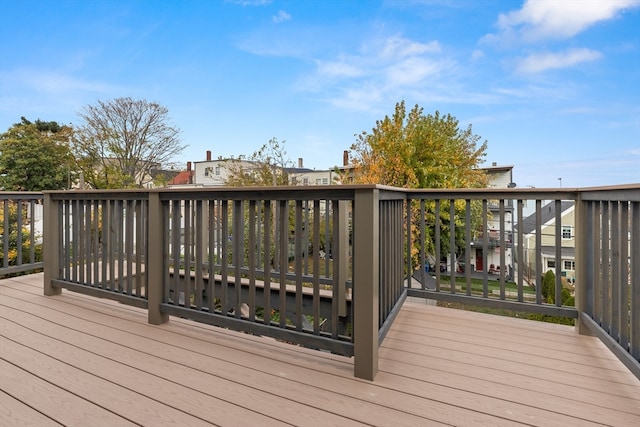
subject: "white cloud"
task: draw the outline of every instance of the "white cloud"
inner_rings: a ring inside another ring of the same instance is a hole
[[[558,69],[570,67],[581,63],[594,61],[601,58],[602,54],[599,52],[584,48],[578,49],[569,49],[560,53],[540,53],[532,54],[519,61],[516,67],[517,72],[526,74],[537,73],[551,69]]]
[[[277,24],[287,21],[291,20],[291,15],[285,11],[281,10],[280,9],[276,15],[272,17],[273,21]]]
[[[619,0],[587,1],[570,0],[562,1],[538,0],[527,0],[521,9],[500,15],[498,19],[498,26],[500,30],[500,34],[488,36],[487,40],[508,39],[515,37],[526,42],[532,42],[544,39],[566,39],[572,37],[599,22],[615,18],[623,11],[640,6],[640,0]]]
[[[358,111],[371,110],[382,103],[420,94],[428,88],[433,89],[445,73],[449,74],[456,65],[454,61],[442,55],[442,50],[439,42],[433,41],[424,43],[398,36],[370,40],[362,46],[357,54],[346,56],[342,55],[335,59],[327,60],[316,60],[316,69],[314,74],[301,80],[299,89],[313,92],[328,91],[335,93],[328,102],[338,107]]]
[[[328,100],[329,103],[337,107],[348,110],[359,111],[368,111],[375,110],[377,105],[380,105],[385,98],[384,92],[382,87],[375,85],[365,84],[359,87],[349,88],[344,90],[341,96],[334,97]]]
[[[317,70],[318,74],[329,77],[347,77],[347,78],[360,76],[364,74],[364,71],[354,64],[350,64],[342,60],[337,61],[316,61],[317,65]]]
[[[35,91],[51,94],[60,94],[75,91],[86,92],[109,93],[119,90],[116,86],[104,83],[85,80],[67,74],[56,72],[25,69],[16,70],[11,73],[11,77],[22,85],[37,90]]]
[[[483,51],[479,49],[475,49],[472,53],[471,58],[472,61],[475,61],[480,59],[484,57],[485,55]]]
[[[389,84],[395,86],[410,86],[418,84],[430,76],[436,76],[443,70],[454,67],[449,61],[435,60],[431,60],[419,57],[411,57],[389,67],[385,71]]]
[[[436,40],[428,43],[422,43],[416,42],[400,37],[395,36],[387,39],[384,44],[380,53],[381,58],[404,58],[419,55],[426,53],[439,53],[441,49],[440,45]]]

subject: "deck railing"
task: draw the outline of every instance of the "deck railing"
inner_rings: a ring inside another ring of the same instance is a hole
[[[45,294],[52,295],[66,288],[148,308],[150,323],[163,323],[172,315],[262,335],[354,357],[354,372],[357,377],[373,379],[377,371],[377,350],[406,296],[577,319],[578,331],[597,333],[638,377],[639,330],[640,185],[597,190],[404,190],[379,186],[351,186],[255,188],[214,188],[111,192],[46,192]],[[552,286],[543,286],[543,276],[549,269],[556,274]]]
[[[42,233],[43,197],[42,193],[28,192],[0,192],[0,278],[9,275],[31,272],[43,268],[42,253]]]
[[[578,272],[582,284],[577,304],[580,315],[579,327],[599,337],[611,350],[639,379],[640,376],[640,186],[615,188],[591,189],[580,192],[578,203],[578,235],[577,256],[581,261]]]
[[[407,217],[411,225],[410,248],[417,254],[407,258],[407,270],[413,273],[413,285],[409,290],[409,295],[444,301],[553,316],[577,318],[578,314],[570,298],[567,305],[561,298],[562,293],[572,292],[575,285],[575,222],[573,213],[578,192],[567,190],[480,190],[418,190],[407,193],[411,206]],[[543,284],[544,274],[550,270],[554,273],[554,284],[549,295],[545,295]],[[431,274],[422,267],[437,259],[447,268],[434,268]],[[570,230],[563,239],[563,230]],[[572,267],[567,269],[564,260]]]

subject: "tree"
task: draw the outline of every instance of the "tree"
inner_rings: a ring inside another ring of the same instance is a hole
[[[351,147],[351,167],[342,181],[366,184],[380,184],[406,188],[481,188],[487,185],[486,173],[478,168],[486,154],[487,142],[480,143],[481,137],[473,133],[471,125],[464,129],[460,129],[458,120],[449,114],[441,115],[437,110],[434,115],[424,115],[422,108],[417,105],[407,115],[404,101],[396,104],[394,114],[378,121],[370,133],[364,132],[356,136],[356,141]],[[464,246],[464,201],[457,201],[456,205],[455,254],[461,256]],[[449,253],[449,201],[443,201],[440,213],[442,253]],[[426,250],[434,253],[435,203],[429,202],[426,206],[427,229]],[[474,227],[480,223],[478,203],[472,203]],[[412,208],[412,217],[417,221],[419,210],[416,204]],[[419,246],[414,242],[412,256],[416,259]]]
[[[371,133],[363,132],[357,136],[357,141],[351,147],[353,183],[380,184],[406,188],[475,188],[487,186],[486,174],[478,168],[486,153],[487,141],[478,146],[481,137],[473,134],[471,124],[465,130],[460,129],[458,120],[451,115],[441,116],[438,111],[433,115],[424,115],[422,108],[416,105],[407,116],[404,101],[396,104],[394,115],[377,121]]]
[[[154,180],[153,171],[170,162],[186,148],[181,143],[179,129],[169,123],[168,109],[160,104],[126,97],[107,101],[99,101],[94,105],[85,106],[79,114],[83,122],[79,128],[73,143],[78,161],[78,165],[84,174],[85,180],[95,188],[118,188],[141,187]]]
[[[249,156],[240,155],[236,158],[229,159],[226,162],[228,172],[227,185],[232,186],[272,186],[289,185],[288,169],[294,166],[293,162],[288,158],[285,148],[286,141],[279,142],[277,138],[272,138],[259,149]]]
[[[556,300],[556,276],[552,270],[548,270],[543,277],[541,289],[541,293],[543,297],[544,301],[550,304],[554,304]],[[561,305],[575,306],[575,302],[574,298],[571,294],[571,291],[565,287],[565,281],[566,280],[562,279],[561,298]]]
[[[552,304],[555,302],[555,273],[551,270],[549,270],[544,274],[542,282],[541,293],[545,302]]]
[[[67,188],[74,168],[69,144],[73,134],[73,129],[67,125],[60,126],[56,121],[47,122],[39,120],[32,122],[23,117],[20,123],[16,123],[4,133],[0,135],[0,188],[9,191],[34,191],[51,190]]]

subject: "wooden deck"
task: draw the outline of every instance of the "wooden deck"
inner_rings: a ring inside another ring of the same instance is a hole
[[[95,299],[65,291],[54,298],[42,296],[43,275],[37,274],[0,281],[0,425],[124,426],[128,425],[221,426],[333,425],[418,426],[445,425],[640,426],[640,382],[596,338],[575,335],[574,328],[429,306],[422,302],[407,302],[380,349],[380,370],[374,383],[354,378],[351,359],[175,318],[161,326],[148,325],[146,312],[110,301]]]

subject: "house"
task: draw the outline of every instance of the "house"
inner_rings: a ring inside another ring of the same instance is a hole
[[[560,201],[561,223],[561,266],[563,276],[570,281],[575,280],[575,207],[573,201]],[[555,236],[556,218],[556,202],[551,202],[541,207],[540,235],[541,247],[540,246],[541,270],[543,274],[549,270],[555,270],[557,265]],[[535,276],[536,266],[536,251],[537,229],[536,212],[524,219],[516,228],[523,231],[523,258],[521,268],[523,268],[524,276],[530,281]]]
[[[502,219],[500,215],[500,200],[488,200],[487,205],[488,214],[487,225],[487,253],[484,252],[484,236],[482,232],[476,233],[470,245],[472,249],[470,256],[470,261],[473,270],[478,271],[488,270],[492,273],[500,273],[501,269],[507,272],[507,277],[513,277],[514,260],[512,255],[513,239],[514,212],[512,200],[504,200],[504,215]],[[513,181],[513,165],[500,166],[494,163],[490,167],[482,168],[488,176],[487,188],[515,188]],[[501,230],[504,230],[504,234],[505,258],[504,265],[501,265],[500,252],[500,238]]]
[[[310,185],[323,185],[340,184],[340,176],[335,170],[315,170],[298,168],[296,169],[288,169],[289,179],[290,185],[301,185],[305,186]]]
[[[175,187],[189,185],[193,183],[193,175],[192,166],[191,162],[187,162],[187,168],[185,171],[181,171],[170,180],[166,183],[170,187]]]
[[[206,161],[187,162],[187,169],[181,172],[167,184],[171,187],[192,186],[223,186],[228,184],[228,180],[236,169],[248,174],[259,171],[260,163],[252,161],[232,158],[226,159],[221,158],[213,160],[210,151],[206,151]],[[341,183],[341,176],[340,167],[328,170],[317,170],[303,167],[303,158],[299,158],[296,167],[278,168],[277,173],[281,172],[287,176],[289,185],[309,186],[322,185],[333,185]]]

